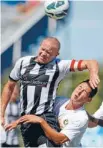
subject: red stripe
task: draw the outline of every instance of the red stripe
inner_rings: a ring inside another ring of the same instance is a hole
[[[78,70],[81,71],[82,71],[81,65],[83,60],[80,60],[78,63]]]
[[[75,71],[74,68],[75,60],[72,60],[70,68],[70,71]]]

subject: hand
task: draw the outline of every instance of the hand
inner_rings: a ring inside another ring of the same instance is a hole
[[[5,118],[3,117],[0,118],[1,120],[1,124],[4,128],[5,122]]]
[[[5,130],[11,130],[17,127],[18,123],[19,122],[15,121],[5,126]]]
[[[90,81],[89,82],[91,87],[94,89],[97,87],[98,87],[98,85],[100,81],[98,74],[93,73],[91,74],[90,75]]]
[[[24,115],[24,116],[20,118],[20,123],[40,123],[42,120],[42,118],[35,115]]]

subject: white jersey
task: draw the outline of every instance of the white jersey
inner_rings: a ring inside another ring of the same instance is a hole
[[[85,131],[88,126],[88,117],[86,113],[86,112],[83,107],[80,108],[76,110],[66,110],[65,107],[69,102],[68,100],[67,102],[63,104],[60,108],[59,116],[58,117],[60,126],[62,130],[61,129],[61,133],[62,133],[68,137],[70,141],[65,142],[63,145],[63,147],[80,147],[81,145],[81,139]]]
[[[21,115],[30,114],[34,114],[39,115],[46,112],[52,112],[53,110],[53,106],[56,96],[56,91],[58,87],[59,82],[71,71],[74,71],[75,69],[82,70],[80,69],[81,61],[83,60],[78,61],[78,62],[74,60],[61,60],[55,59],[47,64],[41,64],[35,61],[35,57],[29,56],[21,58],[16,62],[16,64],[10,74],[10,79],[14,81],[16,81],[20,80],[21,88],[20,86],[20,90],[21,98],[20,96],[21,106]]]
[[[103,119],[103,101],[100,107],[93,115],[95,118],[99,119]]]

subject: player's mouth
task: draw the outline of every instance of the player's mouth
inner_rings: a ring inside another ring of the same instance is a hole
[[[39,59],[40,57],[40,61],[45,62],[47,61],[47,58],[40,56]]]

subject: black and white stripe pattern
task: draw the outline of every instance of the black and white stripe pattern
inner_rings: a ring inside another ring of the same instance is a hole
[[[55,87],[55,83],[59,75],[59,69],[57,64],[53,62],[50,63],[46,65],[42,64],[41,65],[35,62],[34,63],[34,58],[31,58],[30,63],[26,68],[26,69],[23,75],[21,75],[21,87],[23,90],[22,89],[23,102],[21,108],[23,108],[23,110],[22,115],[30,113],[33,114],[42,114],[42,113],[50,110],[50,109],[52,110],[53,105],[50,105],[54,103],[53,96],[53,92]]]
[[[62,60],[60,61],[56,60],[56,59],[47,64],[42,64],[35,62],[35,58],[30,56],[22,58],[16,63],[16,64],[14,68],[11,72],[10,77],[11,78],[15,80],[20,80],[21,86],[20,92],[21,96],[20,102],[21,106],[21,115],[30,114],[35,114],[39,115],[45,112],[50,112],[53,110],[53,106],[56,96],[56,91],[59,83],[70,70],[71,60]]]

